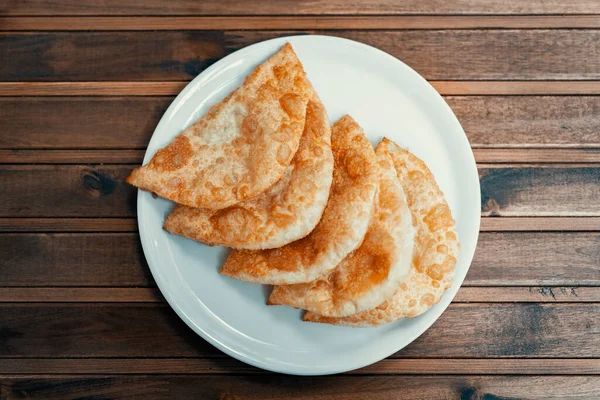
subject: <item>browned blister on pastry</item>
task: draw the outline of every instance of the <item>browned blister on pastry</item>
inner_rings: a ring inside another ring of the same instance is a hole
[[[246,281],[271,284],[288,284],[311,281],[332,269],[348,254],[358,246],[364,237],[373,209],[373,202],[378,182],[378,169],[374,151],[372,146],[357,123],[348,115],[333,125],[331,137],[334,162],[333,179],[329,199],[321,219],[313,231],[304,238],[277,249],[259,251],[233,250],[221,270],[222,274]]]
[[[304,128],[307,103],[312,91],[302,66],[290,45],[286,44],[281,50],[255,69],[245,80],[241,86],[207,112],[203,117],[181,133],[168,145],[156,153],[149,163],[134,170],[127,179],[128,183],[184,205],[214,209],[221,209],[243,201],[255,198],[281,179],[297,150]]]
[[[332,180],[333,158],[331,147],[331,129],[325,108],[315,94],[308,104],[305,127],[298,150],[281,179],[258,197],[221,210],[213,210],[180,206],[175,209],[167,219],[164,228],[170,232],[212,245],[221,245],[241,249],[265,249],[279,247],[304,237],[312,231],[319,221],[327,203]]]
[[[401,185],[396,174],[393,163],[385,145],[381,142],[375,150],[379,167],[379,189],[375,201],[375,210],[365,237],[361,245],[341,261],[339,265],[327,275],[308,283],[275,287],[269,299],[269,304],[278,304],[287,305],[312,311],[324,316],[339,317],[353,314],[374,308],[391,297],[410,270],[414,245],[414,231],[412,217]]]
[[[459,244],[455,223],[447,203],[432,174],[423,161],[388,139],[383,140],[392,156],[399,179],[403,186],[416,228],[416,238],[412,264],[408,277],[400,284],[393,297],[374,309],[341,318],[330,318],[310,312],[305,314],[304,320],[309,321],[359,327],[377,326],[404,318],[414,317],[423,313],[440,300],[444,292],[451,284],[459,250]]]

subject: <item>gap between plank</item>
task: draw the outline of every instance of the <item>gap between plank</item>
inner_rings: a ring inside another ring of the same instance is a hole
[[[14,358],[2,359],[0,366],[0,374],[12,375],[17,374],[40,374],[73,375],[96,374],[216,374],[271,374],[269,372],[253,367],[228,357],[207,359],[191,358],[167,358],[155,359],[151,358],[121,359],[116,358],[106,359],[81,358],[73,359],[28,359]],[[448,375],[594,375],[600,374],[600,359],[493,359],[449,359],[443,358],[427,359],[403,358],[401,359],[385,359],[367,367],[346,373],[352,375],[417,374]]]
[[[411,16],[197,16],[162,16],[158,17],[140,16],[121,17],[117,16],[69,17],[62,16],[50,17],[8,17],[0,18],[0,31],[88,31],[92,30],[113,31],[176,30],[337,30],[369,30],[466,29],[592,29],[600,27],[600,17],[593,15],[472,15],[464,16],[452,15],[444,16],[415,15]]]
[[[0,287],[0,303],[163,303],[164,299],[157,288],[117,288],[47,287]],[[525,287],[462,287],[452,303],[591,303],[600,302],[600,287],[575,287],[569,286],[557,287],[553,286]]]
[[[62,232],[79,233],[138,232],[137,218],[0,218],[0,233],[43,233]],[[481,217],[480,232],[521,232],[538,231],[555,232],[559,231],[586,232],[600,231],[600,217]]]
[[[112,81],[92,82],[0,82],[0,96],[169,96],[176,95],[190,82],[184,81],[169,81],[125,82]],[[600,95],[600,81],[594,81],[429,81],[440,94],[449,96],[478,95]]]
[[[6,149],[0,151],[0,164],[141,164],[146,150],[138,149],[122,149],[117,150],[101,149],[78,150],[60,149],[43,149],[38,150],[22,149]],[[473,152],[478,163],[492,163],[496,164],[507,163],[546,163],[550,164],[559,163],[600,163],[600,148],[474,148]]]

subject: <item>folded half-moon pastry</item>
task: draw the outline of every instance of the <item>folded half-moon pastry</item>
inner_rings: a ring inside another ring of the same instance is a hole
[[[149,163],[134,170],[128,178],[127,182],[142,189],[154,192],[160,196],[184,205],[214,209],[221,209],[257,197],[281,178],[297,150],[304,128],[307,103],[312,91],[301,63],[296,56],[290,44],[285,44],[282,49],[254,70],[245,80],[241,86],[209,110],[203,117],[181,133],[168,145],[156,153]]]
[[[319,221],[327,203],[332,180],[333,158],[331,147],[331,129],[325,108],[316,95],[308,104],[304,132],[297,152],[281,179],[255,199],[238,203],[225,209],[217,210],[179,206],[171,213],[164,224],[164,228],[172,233],[180,235],[211,245],[221,245],[241,249],[265,249],[279,247],[304,237],[312,231]]]
[[[459,251],[459,244],[455,223],[447,203],[432,174],[423,161],[385,138],[383,141],[392,155],[397,172],[404,189],[411,212],[416,225],[416,239],[412,265],[408,277],[400,284],[392,298],[373,309],[342,318],[332,318],[309,312],[305,314],[304,320],[308,321],[360,327],[377,326],[404,318],[414,317],[423,313],[440,300],[445,290],[450,286]]]
[[[357,123],[350,116],[345,116],[333,125],[331,138],[334,161],[333,179],[329,199],[320,221],[312,232],[304,238],[277,249],[258,251],[236,250],[232,251],[222,268],[220,273],[245,281],[270,284],[290,284],[311,281],[331,270],[347,255],[357,247],[364,238],[373,210],[373,201],[378,183],[378,169],[375,154],[372,146]]]
[[[401,185],[399,181],[391,158],[385,145],[381,142],[375,150],[379,167],[379,189],[375,201],[375,209],[363,242],[359,247],[342,260],[338,266],[328,274],[311,282],[294,285],[276,286],[269,299],[269,304],[281,304],[309,310],[324,316],[337,317],[345,316],[373,308],[390,298],[407,275],[412,261],[415,233],[411,214]]]

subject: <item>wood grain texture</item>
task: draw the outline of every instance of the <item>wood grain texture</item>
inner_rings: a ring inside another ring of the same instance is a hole
[[[311,399],[322,397],[350,400],[369,398],[374,400],[411,398],[444,399],[514,399],[518,398],[539,399],[575,399],[588,400],[595,397],[600,389],[598,377],[590,376],[455,376],[380,376],[299,377],[261,374],[252,376],[194,376],[168,375],[134,376],[98,375],[78,376],[42,375],[21,377],[8,375],[0,376],[5,398],[9,400],[18,399],[124,399],[141,398],[149,400],[179,399],[183,400],[203,398],[212,399]]]
[[[436,80],[568,80],[593,79],[600,73],[600,59],[590,59],[589,54],[596,54],[600,47],[600,31],[591,30],[428,30],[405,31],[335,31],[335,35],[364,43],[378,48],[398,58],[413,68],[427,79]],[[233,32],[225,38],[228,48],[234,48],[270,38],[289,34],[284,32],[270,32],[246,31],[244,32]],[[309,33],[319,33],[328,34],[327,31],[313,31]]]
[[[123,81],[105,81],[99,82],[90,81],[86,82],[0,82],[0,96],[163,96],[176,95],[187,85],[188,81],[149,81],[141,82]],[[480,95],[491,96],[514,95],[596,95],[600,94],[600,81],[464,81],[450,81],[430,80],[429,82],[441,95]]]
[[[137,234],[1,234],[0,239],[0,246],[3,250],[3,256],[0,262],[0,281],[3,286],[154,286],[153,281],[145,260]]]
[[[546,286],[542,287],[462,287],[453,301],[455,303],[483,302],[490,303],[535,303],[548,302],[552,303],[557,302],[563,303],[574,302],[600,302],[600,288],[596,287],[557,287]]]
[[[164,112],[172,101],[172,97],[129,98],[120,97],[98,98],[0,98],[0,148],[21,149],[43,148],[47,149],[60,148],[78,149],[95,148],[113,149],[134,148],[145,149],[155,128]]]
[[[0,376],[7,399],[25,398],[30,399],[70,399],[75,398],[98,399],[121,399],[142,398],[151,400],[166,399],[197,399],[198,393],[202,393],[202,398],[219,399],[243,398],[248,399],[280,398],[293,399],[312,399],[321,395],[341,399],[361,399],[367,397],[373,399],[407,398],[464,399],[507,399],[512,398],[549,399],[590,399],[598,388],[598,382],[592,376],[535,377],[450,376],[446,377],[424,376],[396,376],[341,377],[333,379],[329,377],[309,377],[301,379],[289,376],[265,375],[243,377],[235,376],[179,376],[175,375],[131,376],[98,375],[86,376],[61,376],[51,375],[24,377]],[[547,393],[547,387],[553,387],[554,393]]]
[[[407,0],[400,2],[389,0],[373,0],[361,2],[356,1],[330,0],[303,1],[286,0],[271,2],[254,0],[243,2],[235,0],[211,0],[199,2],[192,0],[179,0],[171,1],[167,4],[158,0],[86,0],[74,2],[58,2],[51,0],[9,0],[2,9],[3,15],[220,15],[323,15],[340,14],[344,15],[367,14],[383,15],[388,14],[517,14],[600,14],[600,6],[593,1],[575,0],[567,3],[556,0],[533,0],[525,3],[517,0],[498,2],[486,0],[453,0],[449,1],[429,0]]]
[[[0,187],[6,188],[6,194],[0,205],[0,217],[133,217],[136,212],[136,189],[123,182],[134,167],[130,165],[0,165]],[[571,166],[567,165],[519,166],[498,164],[479,166],[482,201],[482,215],[501,216],[600,216],[600,167],[595,164]]]
[[[176,95],[190,82],[184,81],[175,81],[155,82],[157,81],[123,82],[114,81],[112,82],[0,82],[0,96],[171,96]],[[595,89],[595,84],[590,85]],[[586,84],[586,88],[591,87]]]
[[[477,163],[587,163],[600,163],[600,149],[592,148],[575,149],[575,148],[564,149],[548,148],[528,148],[524,149],[514,148],[498,149],[500,148],[475,148],[473,151]],[[129,154],[125,153],[122,158],[128,159]],[[0,151],[0,160],[2,157],[2,151]]]
[[[133,216],[136,212],[137,189],[124,183],[133,166],[101,166],[23,165],[15,166],[5,165],[0,167],[0,186],[6,190],[3,201],[0,205],[0,215],[14,217],[60,216],[71,217],[83,216],[114,217]]]
[[[271,38],[289,35],[289,31],[150,31],[146,32],[70,32],[0,33],[0,55],[4,55],[0,68],[0,81],[125,81],[141,81],[188,80],[222,57],[247,45]],[[427,79],[436,80],[592,80],[600,78],[600,59],[589,55],[600,53],[600,30],[496,30],[463,30],[335,31],[335,35],[351,39],[377,47],[404,61]],[[330,34],[329,31],[312,30],[300,32]]]
[[[0,31],[84,31],[91,30],[114,31],[181,30],[289,30],[323,29],[336,30],[358,29],[381,30],[419,29],[480,29],[491,28],[532,29],[557,28],[561,29],[584,28],[600,28],[600,20],[594,15],[517,15],[506,16],[488,15],[464,16],[457,15],[369,16],[331,16],[315,15],[311,16],[192,16],[129,17],[109,16],[96,17],[92,16],[64,17],[0,17]]]
[[[155,304],[57,303],[1,303],[0,308],[0,324],[2,331],[0,338],[0,357],[17,358],[25,357],[44,358],[83,357],[192,357],[221,356],[221,353],[190,330],[168,306]],[[480,304],[452,304],[431,328],[413,343],[395,355],[395,357],[426,358],[471,358],[504,357],[568,358],[600,358],[600,321],[596,317],[600,309],[600,304],[589,303],[553,304]]]
[[[138,232],[137,220],[131,216],[130,218],[0,218],[0,232],[23,232],[27,233],[36,232],[48,233],[53,232]],[[481,221],[480,232],[516,232],[539,231],[550,232],[554,231],[563,232],[568,231],[575,232],[600,231],[600,217],[504,217],[500,218],[494,217],[483,217]]]
[[[144,150],[161,116],[172,101],[173,97],[0,97],[0,149],[135,149]],[[523,147],[581,147],[600,148],[600,96],[467,96],[463,97],[447,96],[446,100],[457,116],[474,148]],[[486,162],[506,161],[523,162],[531,154],[529,162],[557,162],[557,160],[584,162],[591,157],[596,157],[598,151],[594,149],[577,153],[581,161],[560,154],[554,161],[551,153],[502,153],[494,158],[488,157]],[[0,162],[9,162],[10,153],[3,153]],[[89,153],[73,154],[73,159],[78,159]],[[61,153],[63,162],[68,159],[69,153]],[[106,160],[114,160],[117,155],[107,155]],[[131,162],[130,157],[122,162]],[[518,159],[519,154],[524,158]]]
[[[0,149],[0,164],[141,164],[146,150],[107,150],[103,149],[91,150],[71,150],[67,149],[57,150],[34,150],[20,149],[4,150]],[[600,163],[600,148],[504,148],[474,148],[473,152],[477,163],[595,163]]]
[[[600,204],[597,200],[600,196],[600,168],[592,167],[588,168],[582,167],[567,168],[559,167],[538,168],[508,167],[495,167],[491,168],[479,167],[480,178],[482,214],[498,216],[544,216],[548,215],[581,216],[595,216],[600,215]]]
[[[530,96],[539,95],[595,95],[600,94],[600,83],[596,81],[488,81],[429,81],[439,93],[445,95],[484,95],[488,96],[509,95],[526,95]],[[0,84],[0,95],[2,92],[2,87]]]
[[[21,286],[67,286],[71,287],[84,286],[108,287],[113,286],[154,286],[141,247],[137,233],[82,233],[12,234],[0,234],[0,248],[5,249],[4,256],[0,262],[0,286],[10,287]],[[584,232],[481,232],[471,268],[464,284],[468,286],[600,286],[600,233]]]
[[[569,97],[523,96],[490,97],[482,96],[456,97],[446,97],[446,100],[460,121],[473,147],[538,147],[542,146],[551,147],[573,146],[580,147],[600,147],[600,121],[595,117],[600,111],[600,97]]]
[[[162,374],[179,375],[202,374],[220,375],[225,374],[268,374],[268,372],[248,365],[234,359],[227,358],[204,358],[118,359],[26,359],[16,358],[4,359],[0,367],[0,374],[70,374],[74,375],[93,374],[120,374],[125,375],[148,374]],[[380,375],[395,374],[418,375],[424,374],[447,375],[464,375],[475,374],[498,375],[506,374],[517,375],[594,375],[600,374],[600,360],[596,359],[506,359],[499,358],[479,359],[425,359],[403,358],[401,359],[385,359],[370,366],[346,373],[343,375]]]
[[[157,288],[89,288],[49,287],[45,288],[9,287],[0,287],[0,302],[9,303],[93,303],[97,302],[108,303],[161,303],[165,301]],[[455,303],[548,303],[583,303],[600,302],[600,287],[554,287],[550,286],[538,287],[470,287],[466,286],[461,288],[453,301]]]
[[[600,278],[600,250],[598,243],[600,236],[596,233],[539,233],[531,232],[493,233],[480,233],[478,245],[472,264],[464,284],[472,286],[512,286],[516,285],[533,286],[539,285],[562,286],[597,285]]]
[[[480,232],[508,231],[506,232],[532,231],[596,231],[600,230],[600,218],[596,217],[539,217],[535,218],[521,217],[504,217],[500,218],[494,217],[483,217],[481,220]],[[0,226],[2,225],[0,218]]]
[[[146,150],[107,150],[103,149],[95,150],[38,150],[15,149],[11,150],[0,150],[0,164],[110,164],[141,164]],[[569,158],[575,158],[580,155],[585,159],[594,159],[595,153],[600,163],[600,148],[596,153],[595,149],[582,149],[570,154],[562,153],[557,155],[554,160]],[[495,156],[490,154],[489,159],[496,159],[504,157],[500,154]],[[551,155],[545,158],[553,158]]]
[[[110,33],[106,32],[6,33],[0,33],[0,55],[7,55],[0,64],[0,81],[16,81],[31,80],[35,81],[88,80],[188,80],[228,53],[224,33],[215,31],[204,32],[196,31],[180,32],[126,32]]]
[[[0,218],[0,232],[40,232],[44,233],[53,232],[138,232],[138,224],[136,218]],[[577,225],[574,222],[573,226]]]
[[[95,303],[99,302],[106,303],[162,303],[164,300],[158,289],[150,288],[68,288],[64,287],[56,288],[4,288],[0,287],[0,302],[18,303],[21,302],[29,303],[33,302],[54,303],[58,302],[77,303]]]
[[[595,398],[600,394],[600,141],[600,3],[592,1],[390,0],[286,0],[271,2],[228,0],[80,0],[9,0],[0,5],[0,291],[0,399],[240,399],[332,397],[338,399],[432,398],[469,400]],[[255,42],[280,36],[312,33],[340,36],[375,46],[408,63],[433,84],[456,113],[474,149],[481,182],[483,220],[478,246],[469,274],[453,303],[432,327],[407,348],[374,365],[337,377],[291,377],[271,374],[225,356],[190,330],[165,303],[147,267],[137,232],[135,190],[122,182],[134,166],[140,163],[152,133],[164,111],[189,80],[226,55]]]

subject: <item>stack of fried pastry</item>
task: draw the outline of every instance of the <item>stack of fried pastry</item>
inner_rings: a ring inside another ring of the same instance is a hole
[[[244,80],[243,84],[157,153],[148,164],[134,170],[127,181],[141,189],[151,191],[178,204],[163,225],[167,231],[210,245],[219,245],[233,248],[220,274],[250,282],[275,285],[268,301],[269,305],[287,305],[306,310],[304,321],[353,326],[375,326],[423,313],[439,300],[451,282],[459,248],[455,224],[448,206],[433,176],[423,161],[384,137],[374,149],[361,128],[350,116],[343,117],[331,127],[325,108],[308,80],[301,63],[290,45],[285,45]]]

